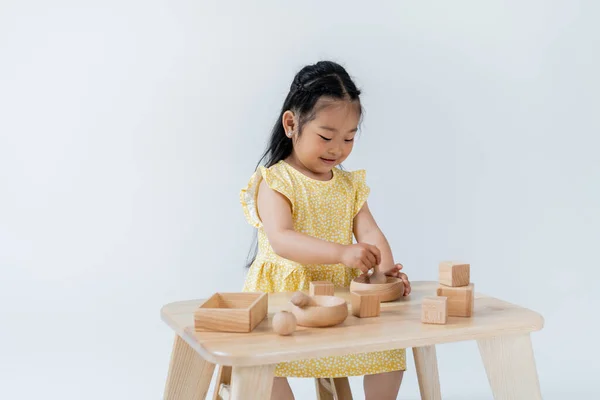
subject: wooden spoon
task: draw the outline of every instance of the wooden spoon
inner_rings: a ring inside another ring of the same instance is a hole
[[[375,266],[372,271],[372,273],[369,278],[369,282],[375,284],[383,284],[387,282],[387,278],[386,275],[379,270],[379,266]]]
[[[303,307],[315,305],[314,301],[311,297],[300,291],[296,291],[293,295],[290,300],[293,304],[299,307],[303,308]]]

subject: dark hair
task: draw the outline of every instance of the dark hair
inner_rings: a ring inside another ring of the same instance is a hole
[[[297,118],[298,124],[297,135],[301,136],[303,125],[315,119],[318,112],[323,107],[315,107],[322,97],[334,100],[346,100],[358,103],[360,116],[363,112],[359,98],[361,93],[345,69],[340,65],[331,61],[320,61],[315,64],[305,66],[295,75],[278,117],[275,121],[267,147],[259,161],[257,167],[264,162],[266,167],[270,167],[287,158],[293,152],[293,141],[287,136],[282,123],[283,114],[289,110],[293,112]],[[249,257],[246,267],[249,268],[253,263],[257,253],[257,246],[254,242],[252,256]]]
[[[277,119],[274,124],[267,147],[257,166],[266,160],[265,164],[267,168],[286,158],[293,152],[293,141],[286,135],[282,122],[283,114],[290,109],[297,116],[298,122],[298,137],[302,132],[303,126],[315,118],[317,113],[321,108],[316,107],[318,100],[324,97],[334,100],[342,100],[355,101],[360,105],[360,91],[342,66],[332,61],[320,61],[315,64],[303,67],[294,78]],[[362,114],[362,108],[358,111]]]

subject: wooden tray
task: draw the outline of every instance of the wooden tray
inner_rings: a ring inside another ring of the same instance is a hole
[[[260,322],[266,318],[268,309],[268,297],[266,293],[258,292],[241,292],[237,293],[215,293],[197,308],[194,314],[194,327],[196,331],[246,332],[251,332]]]

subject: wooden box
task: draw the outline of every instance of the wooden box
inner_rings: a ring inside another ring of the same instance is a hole
[[[380,315],[380,305],[379,294],[375,293],[367,292],[351,292],[351,300],[352,314],[357,317],[361,318],[376,317]]]
[[[314,296],[318,295],[322,295],[333,296],[335,291],[334,283],[327,281],[313,281],[309,283],[309,295]]]
[[[441,262],[439,265],[439,283],[446,286],[456,287],[460,287],[469,285],[470,281],[470,264],[447,261],[448,262]]]
[[[267,293],[257,292],[241,292],[237,293],[216,293],[199,306],[194,313],[194,325],[195,331],[247,332],[251,332],[260,322],[266,318],[268,310],[268,297]]]
[[[472,317],[474,306],[474,284],[470,283],[468,286],[456,287],[452,287],[441,285],[438,286],[437,292],[437,296],[443,296],[447,297],[447,310],[448,316],[459,317]]]
[[[446,324],[447,322],[448,306],[447,297],[441,296],[429,296],[422,299],[422,307],[421,322],[429,324]]]

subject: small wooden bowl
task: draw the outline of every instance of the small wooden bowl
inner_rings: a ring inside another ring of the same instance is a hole
[[[387,302],[396,300],[404,295],[404,285],[401,279],[399,278],[387,276],[387,282],[382,284],[369,283],[368,277],[363,276],[359,276],[352,281],[350,285],[350,291],[373,293],[377,293],[380,297],[380,302]]]
[[[342,298],[334,296],[316,295],[311,297],[311,305],[300,307],[290,303],[290,310],[295,316],[297,321],[297,325],[307,327],[324,327],[333,326],[341,323],[348,317],[348,303]]]

